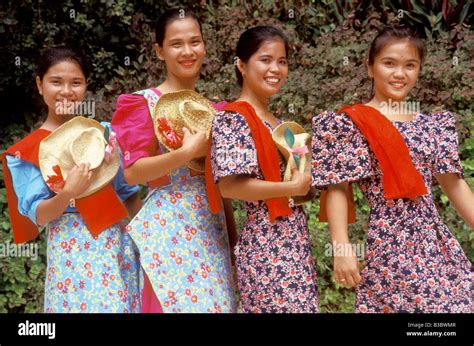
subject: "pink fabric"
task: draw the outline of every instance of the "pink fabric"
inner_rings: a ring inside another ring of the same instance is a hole
[[[161,305],[153,289],[148,277],[143,270],[144,280],[144,286],[142,292],[141,313],[163,313]]]
[[[123,167],[124,169],[130,166],[140,158],[152,156],[156,154],[158,147],[158,142],[155,135],[152,120],[150,116],[147,101],[142,95],[132,94],[124,94],[119,96],[117,101],[116,110],[113,116],[111,124],[117,135],[117,139],[123,155]]]
[[[224,110],[225,106],[229,103],[227,101],[223,100],[218,103],[211,102],[216,110],[219,111],[220,111]]]

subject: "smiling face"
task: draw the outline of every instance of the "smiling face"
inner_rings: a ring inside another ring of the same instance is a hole
[[[74,102],[81,102],[84,98],[87,84],[85,76],[78,63],[70,60],[64,60],[51,66],[41,79],[36,76],[36,81],[38,89],[48,107],[49,114],[63,114],[62,110],[64,109],[68,110],[73,108],[66,106]]]
[[[260,97],[267,98],[278,93],[280,89],[283,85],[288,75],[288,65],[285,48],[283,41],[278,39],[263,42],[259,48],[249,59],[246,63],[239,59],[237,66],[243,77],[243,88],[247,88]]]
[[[394,41],[386,45],[375,57],[373,65],[368,66],[369,77],[374,79],[375,98],[380,102],[385,102],[389,99],[396,101],[403,101],[415,85],[419,75],[421,63],[417,50],[409,40],[405,39],[400,41]]]
[[[159,59],[165,61],[167,72],[178,78],[198,78],[205,55],[205,48],[200,29],[199,23],[194,18],[185,18],[175,20],[166,26],[166,31],[162,46],[155,44],[155,49]]]

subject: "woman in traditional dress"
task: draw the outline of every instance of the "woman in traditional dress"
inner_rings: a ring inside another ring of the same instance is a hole
[[[242,88],[241,93],[237,101],[227,105],[224,110],[215,116],[212,128],[211,160],[208,175],[209,196],[213,210],[219,210],[219,190],[223,197],[245,201],[247,217],[239,238],[235,252],[241,303],[243,312],[266,313],[318,312],[318,299],[315,269],[308,232],[307,218],[301,206],[289,206],[288,196],[305,196],[310,188],[310,175],[293,170],[291,180],[283,182],[282,177],[285,168],[272,139],[272,130],[282,122],[269,111],[269,98],[279,92],[288,74],[288,43],[283,33],[274,27],[260,26],[247,30],[240,36],[236,51],[237,61],[236,70],[238,81]],[[217,190],[213,183],[219,184]]]
[[[123,203],[132,211],[138,208],[140,203],[137,193],[138,188],[129,186],[124,179],[116,142],[114,158],[110,158],[115,166],[107,179],[91,167],[88,161],[93,158],[85,156],[85,161],[71,167],[64,182],[61,160],[70,148],[69,136],[58,139],[56,130],[62,128],[63,133],[76,130],[70,121],[76,123],[75,114],[69,112],[75,108],[75,103],[83,100],[86,89],[88,72],[84,57],[69,47],[54,47],[46,50],[39,59],[36,80],[39,92],[48,108],[48,117],[41,127],[5,151],[2,157],[9,210],[15,242],[21,243],[33,240],[39,235],[38,227],[47,225],[47,264],[44,300],[44,312],[138,312],[140,308],[139,283],[140,268],[135,246],[125,230],[128,213]],[[48,158],[51,153],[39,144],[49,141],[52,148],[58,148],[63,151],[52,162],[58,162],[52,174],[46,181],[40,169],[42,157]],[[78,123],[87,124],[79,131],[74,131],[78,136],[92,121],[94,130],[100,130],[99,144],[104,141],[103,135],[105,123],[101,125],[95,121],[82,118]],[[103,185],[96,192],[90,195],[90,187],[101,180]],[[95,156],[101,163],[105,153],[95,152]],[[89,139],[85,138],[80,144],[84,149]],[[109,142],[111,150],[115,144]]]
[[[205,156],[208,144],[205,132],[201,131],[190,132],[184,127],[184,137],[175,150],[169,151],[157,139],[152,118],[157,110],[157,104],[161,96],[185,89],[194,90],[206,54],[199,21],[189,10],[168,10],[157,20],[155,53],[166,65],[167,76],[161,86],[119,96],[112,124],[124,154],[125,177],[130,184],[147,184],[151,188],[143,207],[128,226],[129,233],[137,245],[140,253],[140,261],[145,273],[145,281],[142,294],[142,312],[233,312],[237,311],[233,280],[229,243],[224,214],[212,215],[209,208],[203,175],[189,168],[187,164],[194,159]],[[227,203],[227,208],[230,212],[227,224],[228,229],[233,226],[232,208]]]
[[[336,283],[357,287],[356,312],[472,312],[472,266],[457,240],[442,221],[434,204],[430,186],[438,182],[459,214],[470,226],[474,226],[473,195],[467,183],[463,180],[454,115],[447,111],[425,114],[419,112],[405,100],[417,81],[424,55],[423,42],[408,29],[401,27],[388,27],[380,32],[371,45],[367,62],[369,76],[373,81],[374,95],[368,103],[343,107],[338,113],[326,111],[313,118],[313,185],[327,188],[327,196],[322,198],[323,206],[327,204],[327,217],[333,242],[349,251],[334,257],[334,271]],[[349,184],[355,182],[359,185],[371,209],[363,270],[360,274],[357,258],[348,243],[347,223]]]

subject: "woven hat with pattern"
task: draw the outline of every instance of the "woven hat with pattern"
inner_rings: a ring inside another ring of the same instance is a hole
[[[82,163],[90,163],[90,168],[92,172],[91,183],[88,189],[76,198],[81,198],[90,195],[99,190],[110,182],[116,175],[120,166],[120,158],[117,145],[115,141],[114,134],[108,126],[104,127],[98,122],[92,119],[77,116],[57,128],[47,137],[41,141],[39,149],[39,164],[42,175],[47,184],[54,192],[58,192],[62,187],[73,167]]]
[[[272,136],[273,140],[286,162],[286,167],[283,181],[290,181],[292,177],[291,171],[293,167],[296,167],[300,173],[306,172],[310,172],[311,168],[311,153],[309,149],[311,146],[311,137],[304,129],[304,128],[295,122],[283,122],[272,131]],[[304,203],[312,199],[315,195],[316,189],[312,187],[306,196],[290,196],[290,200],[296,205]]]
[[[192,134],[197,130],[205,131],[208,138],[211,130],[213,120],[216,110],[209,100],[192,90],[183,90],[164,94],[158,100],[153,118],[156,136],[162,145],[171,151],[178,149],[182,144],[182,140],[184,136],[183,127],[188,128]],[[204,172],[204,158],[197,158],[190,161],[187,165],[194,170]]]

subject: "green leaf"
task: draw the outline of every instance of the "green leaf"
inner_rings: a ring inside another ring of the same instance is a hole
[[[108,144],[109,144],[109,140],[110,130],[108,125],[105,126],[104,136],[107,143]]]
[[[294,144],[295,138],[294,140],[294,135],[290,129],[286,128],[284,134],[285,141],[286,141],[290,148],[292,148]]]

